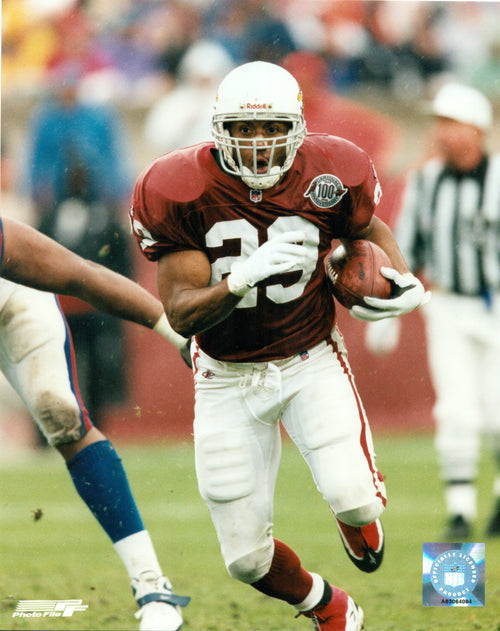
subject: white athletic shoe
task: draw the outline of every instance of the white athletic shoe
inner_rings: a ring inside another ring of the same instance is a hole
[[[190,597],[177,596],[173,591],[171,584],[166,577],[157,575],[151,571],[145,571],[136,579],[132,579],[132,591],[140,609],[134,616],[141,620],[140,631],[179,631],[183,623],[181,608],[187,605],[190,601]]]

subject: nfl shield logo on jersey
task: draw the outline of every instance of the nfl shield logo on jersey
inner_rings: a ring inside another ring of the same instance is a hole
[[[261,190],[251,189],[250,192],[250,200],[255,203],[262,201],[262,192]]]

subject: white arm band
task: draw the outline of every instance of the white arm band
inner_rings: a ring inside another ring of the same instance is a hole
[[[187,342],[187,338],[185,338],[173,330],[165,314],[162,315],[153,328],[153,331],[161,335],[171,342],[175,346],[179,349],[185,346]]]

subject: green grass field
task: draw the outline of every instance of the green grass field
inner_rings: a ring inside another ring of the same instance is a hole
[[[332,517],[314,487],[305,465],[289,443],[285,443],[275,502],[275,535],[296,550],[306,568],[317,572],[347,590],[365,610],[365,631],[500,631],[500,540],[484,539],[484,526],[491,508],[492,462],[485,456],[480,475],[480,519],[474,541],[486,542],[486,606],[468,608],[422,607],[422,543],[441,541],[443,504],[431,437],[375,437],[379,466],[386,478],[389,502],[384,518],[387,540],[385,561],[379,571],[369,576],[358,571],[344,553]],[[27,629],[133,630],[139,627],[133,616],[136,609],[125,572],[109,541],[76,495],[59,455],[52,454],[0,464],[0,630]],[[207,511],[197,492],[191,444],[178,443],[161,446],[119,447],[134,491],[164,569],[178,593],[192,595],[192,602],[185,611],[185,629],[195,631],[305,631],[313,627],[306,618],[294,619],[294,610],[286,604],[267,598],[227,576]],[[83,599],[89,609],[63,619],[19,619],[11,616],[20,599]],[[42,509],[42,519],[34,520],[35,510]]]

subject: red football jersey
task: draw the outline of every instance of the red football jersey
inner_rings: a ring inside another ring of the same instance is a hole
[[[269,278],[252,288],[224,321],[196,336],[200,347],[213,358],[235,362],[272,361],[297,354],[328,338],[334,324],[335,308],[325,273],[324,262],[334,238],[349,238],[369,223],[381,193],[375,169],[368,155],[352,143],[336,137],[312,133],[306,137],[296,156],[291,168],[279,184],[267,190],[251,190],[240,179],[224,172],[218,164],[213,143],[204,143],[171,152],[157,159],[139,175],[134,190],[131,211],[133,231],[145,256],[154,261],[167,253],[192,249],[203,251],[212,265],[211,285],[216,284],[229,274],[231,266],[239,257],[246,258],[265,241],[285,231],[302,230],[306,236],[305,245],[311,254],[305,267]]]

